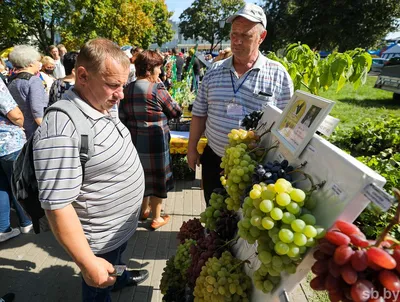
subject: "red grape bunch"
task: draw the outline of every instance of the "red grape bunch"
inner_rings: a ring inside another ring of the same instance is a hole
[[[202,225],[199,219],[195,218],[187,221],[188,222],[183,222],[183,223],[177,236],[177,238],[180,242],[182,244],[184,243],[186,239],[192,239],[196,241],[202,238],[204,238],[205,234],[205,229]]]
[[[400,245],[395,245],[388,241],[384,241],[377,246],[375,241],[367,240],[365,236],[358,227],[350,223],[340,220],[338,220],[332,229],[326,233],[325,238],[319,241],[318,249],[314,253],[314,258],[317,260],[312,267],[312,272],[317,275],[311,282],[310,285],[314,290],[328,290],[330,301],[354,301],[358,302],[389,301],[400,301]]]
[[[229,247],[224,248],[225,241],[221,240],[216,233],[212,231],[207,236],[203,238],[198,240],[196,245],[192,245],[189,250],[191,259],[192,259],[191,264],[187,270],[187,274],[189,287],[194,288],[195,283],[198,276],[199,276],[203,266],[204,266],[208,259],[214,257],[220,257],[223,251],[224,251]]]

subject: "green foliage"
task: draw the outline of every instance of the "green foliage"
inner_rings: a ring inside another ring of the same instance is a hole
[[[332,143],[345,150],[349,150],[353,156],[368,156],[377,155],[386,150],[400,151],[400,117],[384,116],[382,117],[374,117],[374,119],[367,119],[359,125],[354,127],[349,131],[339,131],[333,135],[331,139]]]
[[[174,12],[169,12],[164,0],[155,1],[154,6],[153,19],[153,23],[155,27],[155,33],[154,42],[158,44],[161,48],[161,45],[173,39],[173,34],[172,25],[168,21],[172,16]]]
[[[211,43],[211,49],[213,49],[223,40],[228,39],[230,29],[228,25],[221,29],[219,27],[219,21],[226,19],[244,5],[244,0],[195,0],[190,7],[185,10],[179,17],[180,21],[179,28],[185,39],[191,39],[194,37],[197,39],[203,39]]]
[[[372,63],[372,58],[368,53],[361,49],[357,49],[341,53],[335,52],[331,54],[325,59],[321,59],[318,53],[311,50],[309,46],[300,42],[291,44],[287,47],[283,58],[278,57],[275,53],[271,52],[267,55],[270,59],[280,62],[287,70],[293,81],[295,89],[300,89],[303,85],[310,93],[318,95],[321,89],[325,91],[336,82],[338,83],[336,92],[340,91],[348,81],[354,84],[354,90],[366,83],[368,71]]]
[[[1,47],[8,47],[17,44],[26,43],[29,37],[33,37],[37,39],[37,43],[40,49],[45,52],[50,44],[54,44],[56,31],[58,27],[62,24],[68,14],[70,7],[68,2],[55,0],[45,0],[33,1],[25,0],[13,1],[8,0],[0,2],[0,14],[3,18],[0,18],[0,29],[2,38]]]
[[[350,1],[308,0],[265,0],[261,2],[268,16],[268,37],[264,46],[264,50],[276,50],[282,48],[290,41],[301,41],[318,50],[332,50],[337,49],[341,52],[358,47],[368,48],[377,46],[388,32],[395,31],[399,28],[397,20],[400,16],[400,1],[387,0],[377,1],[354,0]]]
[[[400,183],[400,117],[384,116],[382,117],[374,117],[374,119],[368,119],[349,130],[345,131],[338,131],[331,138],[331,142],[337,146],[345,150],[369,167],[381,175],[386,178],[387,182],[384,188],[390,193],[393,187],[399,187]],[[374,238],[381,233],[389,221],[395,213],[395,205],[388,212],[379,214],[369,209],[364,210],[357,220],[364,233],[371,238]],[[392,235],[396,236],[396,238],[400,238],[399,227],[393,229]]]
[[[168,11],[164,0],[73,0],[69,1],[49,0],[39,0],[35,1],[25,0],[13,1],[7,0],[0,2],[0,14],[5,17],[0,19],[0,29],[3,38],[0,43],[1,49],[17,44],[26,43],[29,37],[33,37],[37,39],[40,49],[46,53],[48,46],[55,43],[56,32],[60,33],[63,43],[70,49],[78,49],[87,40],[98,37],[104,37],[112,40],[120,45],[132,44],[146,48],[153,42],[161,44],[170,40],[173,35],[172,27],[168,20],[173,14]]]
[[[196,97],[195,93],[191,91],[191,77],[187,78],[184,78],[183,81],[173,83],[172,94],[172,95],[174,99],[181,107],[183,106],[185,107],[189,105],[193,104],[194,101]]]
[[[69,22],[65,26],[61,34],[67,45],[75,48],[89,39],[96,37],[105,37],[116,42],[120,45],[131,44],[145,48],[154,42],[161,44],[171,39],[173,34],[171,27],[168,20],[173,14],[167,10],[164,0],[104,0],[100,1],[96,0],[75,0],[75,10],[70,16]]]

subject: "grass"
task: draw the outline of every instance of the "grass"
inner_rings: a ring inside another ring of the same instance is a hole
[[[359,124],[367,118],[373,118],[379,116],[385,116],[392,115],[400,117],[400,102],[393,100],[393,93],[379,89],[373,88],[377,78],[376,76],[368,76],[367,82],[357,90],[354,90],[351,84],[346,84],[343,89],[336,93],[337,84],[334,84],[328,91],[320,92],[320,96],[337,102],[329,114],[341,120],[338,127],[343,129],[347,129]]]

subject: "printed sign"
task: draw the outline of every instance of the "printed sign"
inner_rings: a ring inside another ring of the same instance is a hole
[[[335,128],[338,124],[340,121],[340,120],[329,115],[324,119],[324,120],[320,126],[319,126],[317,131],[328,137],[332,134]]]
[[[376,205],[384,211],[386,211],[390,208],[394,201],[394,198],[383,190],[383,189],[378,187],[374,184],[369,184],[364,188],[363,193],[365,197],[369,199],[372,203]]]
[[[279,121],[272,131],[285,148],[289,150],[293,157],[297,158],[307,145],[322,122],[334,105],[334,102],[299,90],[297,90],[283,112]]]

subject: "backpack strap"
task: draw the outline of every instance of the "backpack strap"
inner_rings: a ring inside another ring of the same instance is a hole
[[[13,80],[18,79],[22,79],[27,80],[29,81],[32,76],[34,76],[33,74],[26,72],[18,72],[20,73],[13,74],[13,75],[9,77],[8,82],[9,85]]]
[[[46,109],[45,114],[51,111],[61,111],[69,116],[71,120],[75,126],[77,132],[80,139],[78,145],[80,157],[82,167],[83,179],[85,172],[85,166],[86,162],[90,159],[94,152],[93,132],[87,120],[87,118],[81,110],[72,102],[68,100],[61,100]]]

